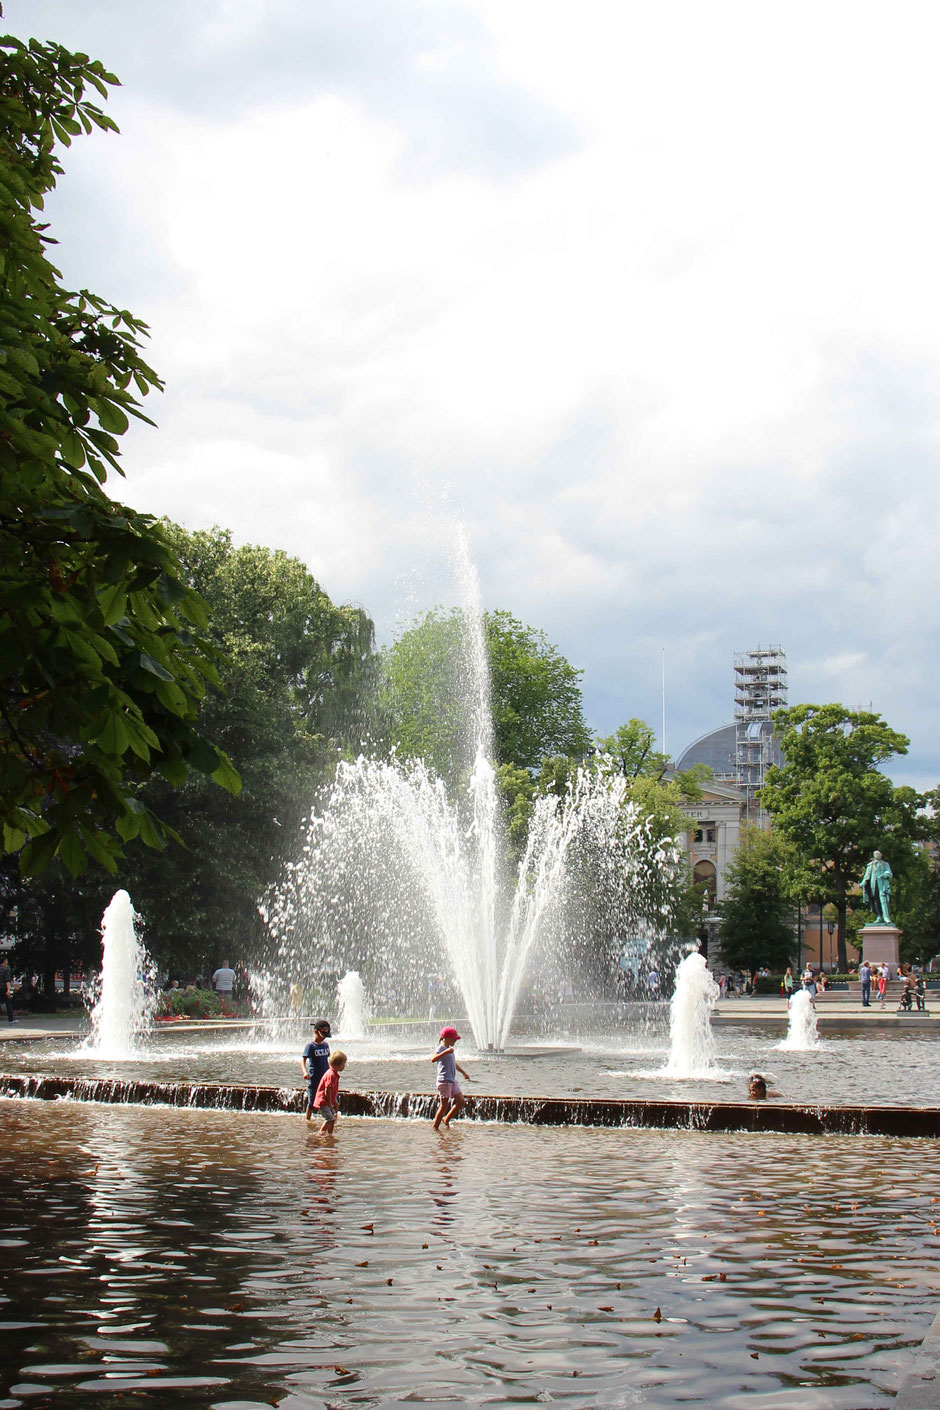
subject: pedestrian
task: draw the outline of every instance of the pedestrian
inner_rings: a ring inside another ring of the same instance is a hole
[[[306,1044],[302,1056],[302,1069],[308,1091],[305,1114],[307,1120],[312,1119],[314,1104],[319,1085],[329,1068],[330,1050],[328,1039],[331,1035],[331,1026],[328,1020],[322,1019],[315,1022],[313,1039]]]
[[[234,971],[227,961],[212,974],[212,983],[218,997],[223,1003],[226,999],[231,1000],[236,977]]]
[[[346,1053],[338,1051],[329,1056],[328,1069],[320,1081],[313,1102],[313,1106],[323,1119],[323,1123],[317,1135],[333,1134],[338,1111],[339,1078],[347,1063]]]
[[[792,966],[788,965],[785,971],[781,985],[781,993],[786,999],[788,1007],[793,991],[793,981]]]
[[[872,976],[871,966],[864,958],[859,969],[859,976],[861,984],[861,998],[862,1006],[869,1007],[870,1003]]]
[[[877,981],[877,985],[880,1001],[880,1008],[884,1009],[886,996],[887,982],[890,975],[888,964],[884,963],[879,968]]]
[[[817,993],[817,986],[815,974],[811,967],[807,964],[806,968],[802,975],[802,982],[803,988],[809,993],[814,1006]]]
[[[913,1011],[917,994],[917,977],[910,971],[904,976],[905,982],[905,986],[901,996],[900,1009],[907,1011]]]
[[[0,965],[0,999],[5,1005],[8,1021],[12,1025],[16,1024],[13,1005],[13,978],[11,967],[5,957]]]
[[[456,1063],[455,1045],[460,1039],[459,1033],[451,1026],[446,1026],[441,1030],[439,1046],[429,1060],[438,1065],[437,1088],[439,1103],[433,1122],[433,1129],[438,1130],[443,1125],[446,1129],[454,1117],[458,1115],[464,1104],[464,1097],[456,1079],[458,1070],[467,1081],[472,1080],[467,1072]]]

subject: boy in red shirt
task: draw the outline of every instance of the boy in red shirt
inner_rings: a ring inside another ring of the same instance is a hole
[[[330,1055],[328,1070],[320,1080],[312,1106],[323,1117],[323,1123],[318,1134],[333,1133],[338,1110],[339,1078],[347,1063],[347,1056],[343,1053],[338,1051]]]

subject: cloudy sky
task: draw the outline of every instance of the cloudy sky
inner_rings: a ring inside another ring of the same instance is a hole
[[[664,650],[670,752],[730,717],[733,652],[777,642],[789,653],[790,698],[877,709],[913,743],[895,778],[926,786],[939,781],[937,592],[940,527],[940,239],[937,186],[939,12],[933,2],[738,0],[224,0],[5,0],[6,27],[90,52],[122,78],[108,107],[123,132],[78,140],[51,212],[64,275],[145,317],[154,330],[149,358],[168,383],[148,412],[160,422],[126,439],[126,483],[113,491],[140,508],[301,556],[335,600],[362,602],[387,640],[403,611],[451,592],[433,549],[448,515],[467,524],[487,603],[537,625],[581,668],[589,723],[605,733],[633,714],[659,725]]]

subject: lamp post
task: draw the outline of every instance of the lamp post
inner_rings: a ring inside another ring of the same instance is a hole
[[[835,928],[835,923],[832,919],[828,919],[826,923],[829,939],[829,951],[830,963],[833,963],[832,946],[832,938]]]

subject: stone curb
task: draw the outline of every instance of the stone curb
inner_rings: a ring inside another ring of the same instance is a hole
[[[940,1313],[938,1313],[921,1345],[914,1354],[913,1364],[901,1385],[894,1403],[896,1410],[937,1410],[940,1405]]]

